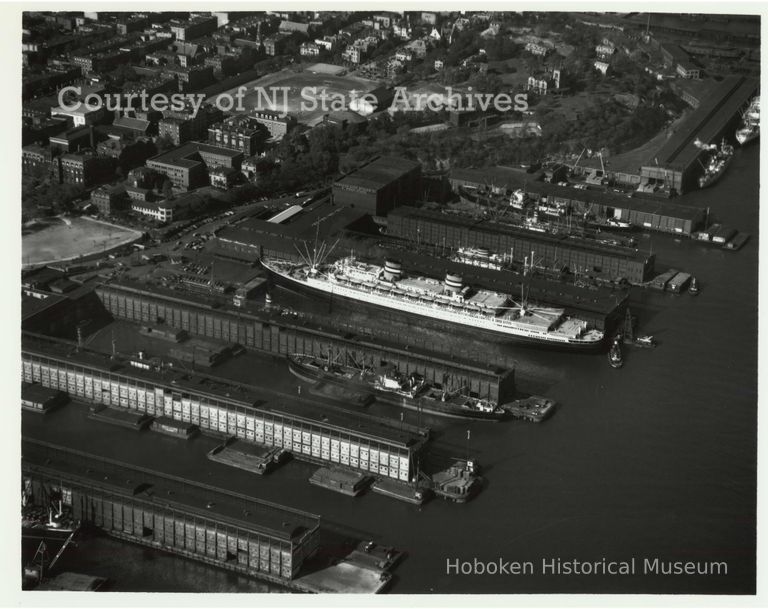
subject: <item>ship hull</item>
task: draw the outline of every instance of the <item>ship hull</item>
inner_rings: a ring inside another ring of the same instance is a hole
[[[424,397],[409,398],[378,389],[374,386],[373,382],[355,375],[341,376],[300,362],[292,357],[288,357],[290,373],[306,382],[319,382],[324,381],[342,385],[348,385],[370,391],[375,394],[377,401],[410,410],[450,418],[496,421],[503,419],[506,415],[504,411],[493,413],[464,409],[457,405]]]
[[[723,176],[730,164],[732,159],[732,155],[729,155],[725,161],[721,169],[715,173],[703,176],[699,180],[699,184],[700,188],[706,188],[711,186],[715,184]]]
[[[741,146],[745,146],[759,137],[759,131],[755,131],[747,134],[737,133],[736,138],[738,142]]]
[[[302,292],[340,298],[347,302],[359,303],[390,311],[396,311],[401,314],[414,318],[422,319],[426,318],[436,322],[442,322],[463,328],[474,333],[479,333],[496,340],[503,339],[514,345],[541,348],[550,350],[574,352],[598,352],[604,349],[605,339],[590,341],[562,339],[559,340],[510,332],[501,328],[487,327],[473,324],[460,319],[445,319],[436,315],[428,315],[419,311],[413,311],[406,308],[406,303],[398,301],[386,302],[379,302],[375,300],[358,298],[357,295],[349,296],[341,289],[332,289],[326,286],[320,287],[291,277],[272,268],[262,262],[263,266],[271,276],[274,283],[295,290],[300,288]]]

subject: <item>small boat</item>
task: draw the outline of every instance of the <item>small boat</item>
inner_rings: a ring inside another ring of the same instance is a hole
[[[695,277],[693,277],[690,284],[689,289],[689,293],[694,296],[698,294],[700,290],[697,281]]]
[[[639,347],[655,347],[656,343],[652,335],[646,335],[644,336],[639,336],[634,339],[634,344]]]
[[[621,344],[621,336],[617,336],[614,341],[609,351],[608,357],[611,367],[616,368],[621,368],[624,362],[623,360],[623,356],[620,344]]]

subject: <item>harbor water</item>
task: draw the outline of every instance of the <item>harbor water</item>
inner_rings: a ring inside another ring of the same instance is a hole
[[[496,345],[488,347],[446,326],[443,331],[464,354],[489,348],[500,351],[516,362],[516,380],[521,391],[546,394],[561,405],[553,417],[539,426],[519,421],[495,423],[435,420],[435,449],[458,457],[475,456],[487,480],[479,496],[463,506],[434,500],[418,508],[370,493],[354,499],[308,485],[313,467],[295,461],[269,476],[248,478],[249,490],[266,499],[322,515],[323,522],[405,551],[408,557],[395,571],[392,593],[750,593],[755,591],[757,402],[757,332],[759,148],[738,149],[726,174],[714,187],[687,195],[679,202],[710,208],[712,217],[751,235],[750,241],[738,252],[657,233],[639,235],[639,248],[656,253],[658,270],[669,266],[694,274],[702,291],[697,297],[632,288],[630,308],[639,319],[639,332],[656,337],[657,349],[624,348],[625,366],[612,370],[604,354],[572,354]],[[281,589],[184,559],[100,537],[88,537],[64,559],[66,568],[111,578],[113,590],[132,591],[261,592]],[[637,560],[635,575],[543,573],[543,561],[626,561]],[[516,575],[461,574],[447,568],[456,561],[489,563],[501,560],[533,563],[533,573]],[[726,563],[727,573],[700,575],[643,573],[643,560],[666,562]],[[271,294],[277,306],[327,310],[327,303],[308,304],[306,299],[282,289]],[[97,442],[125,443],[126,452],[135,439],[124,431],[108,429],[111,436]],[[205,453],[193,441],[179,450],[189,454],[189,467]],[[164,439],[157,444],[158,454],[183,444]],[[268,383],[271,376],[254,371],[254,377]],[[405,411],[405,420],[416,424],[415,413]],[[144,448],[141,459],[152,459]]]

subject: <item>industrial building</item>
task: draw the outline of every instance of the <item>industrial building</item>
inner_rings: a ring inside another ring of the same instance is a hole
[[[44,503],[54,494],[71,510],[73,518],[100,528],[110,535],[135,543],[168,551],[246,575],[256,575],[275,582],[289,584],[299,572],[305,559],[318,548],[320,522],[318,516],[223,490],[209,485],[162,474],[156,470],[150,470],[29,439],[23,439],[22,474],[27,492]]]
[[[737,76],[731,76],[725,78],[700,104],[698,108],[688,116],[667,141],[641,168],[641,175],[643,179],[653,180],[669,189],[681,194],[696,188],[697,177],[703,172],[699,160],[707,153],[694,144],[695,139],[707,144],[719,144],[721,139],[726,136],[730,138],[740,118],[740,112],[754,95],[758,87],[758,82],[753,79]]]
[[[108,355],[81,349],[73,354],[71,345],[53,342],[41,337],[24,336],[22,347],[22,380],[65,392],[70,398],[169,419],[198,426],[203,432],[209,431],[268,446],[284,448],[299,458],[321,463],[334,463],[402,481],[410,481],[414,468],[413,458],[422,441],[415,433],[356,415],[333,412],[296,401],[264,401],[264,396],[245,386],[198,374],[193,375],[167,370],[147,370],[127,365]]]
[[[567,268],[571,273],[603,277],[614,280],[625,279],[631,283],[639,284],[651,278],[654,270],[655,255],[630,249],[583,241],[576,242],[565,235],[555,235],[528,231],[489,220],[481,220],[411,207],[401,207],[388,214],[388,234],[417,244],[426,244],[450,248],[467,247],[481,247],[500,255],[509,254],[513,261],[522,263],[528,258],[547,268]]]
[[[294,320],[279,313],[249,306],[242,300],[239,307],[211,306],[190,295],[185,297],[176,291],[121,281],[101,285],[96,291],[103,306],[114,318],[138,324],[161,324],[162,328],[182,330],[191,335],[233,343],[266,353],[284,356],[294,353],[303,353],[322,356],[332,353],[377,365],[387,362],[394,365],[403,373],[418,372],[429,383],[443,383],[445,378],[452,378],[457,385],[465,386],[470,393],[503,403],[515,397],[515,369],[510,365],[483,364],[483,354],[439,354],[435,346],[422,344],[409,335],[389,336],[385,323],[381,329],[365,322],[364,328],[351,324],[335,330],[328,327],[328,320],[320,317],[315,323],[306,316],[299,320]]]
[[[293,206],[275,215],[264,215],[247,219],[221,229],[217,234],[217,248],[219,252],[230,257],[247,261],[255,261],[265,256],[300,261],[300,251],[304,256],[307,248],[311,251],[315,244],[325,242],[330,246],[347,226],[364,216],[365,212],[357,208],[353,209],[331,203],[326,197],[303,207],[299,205]]]
[[[420,192],[421,167],[418,162],[392,157],[377,157],[351,173],[338,179],[333,186],[334,203],[360,209],[369,215],[384,216],[395,207],[419,200]]]
[[[489,186],[504,187],[509,191],[522,190],[530,198],[536,201],[570,207],[573,215],[577,217],[586,213],[599,217],[610,218],[626,222],[640,228],[690,236],[705,218],[705,209],[672,202],[665,199],[652,199],[622,196],[617,194],[595,190],[581,190],[537,180],[537,176],[509,168],[498,167],[483,169],[456,169],[451,172],[449,180],[454,191],[463,186],[482,188]]]

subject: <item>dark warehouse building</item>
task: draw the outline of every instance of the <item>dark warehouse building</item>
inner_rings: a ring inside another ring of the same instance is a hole
[[[418,199],[420,190],[421,166],[418,162],[392,157],[378,157],[340,179],[333,184],[333,197],[336,204],[358,208],[371,215],[384,216],[397,206],[411,203]]]
[[[638,284],[646,281],[653,275],[655,255],[629,249],[599,244],[577,243],[563,235],[536,234],[488,220],[479,220],[411,207],[402,207],[393,211],[388,218],[388,235],[417,243],[453,248],[464,247],[481,247],[498,254],[511,254],[515,261],[523,262],[526,257],[532,256],[548,267],[567,267],[571,272],[599,276],[614,280],[624,278],[631,283]]]

